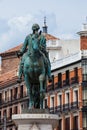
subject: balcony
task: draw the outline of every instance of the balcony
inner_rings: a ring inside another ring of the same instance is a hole
[[[55,112],[55,107],[50,107],[49,110],[51,114],[54,114]]]
[[[87,112],[87,99],[83,100],[83,106],[82,110]]]
[[[63,87],[67,87],[71,84],[69,84],[69,79],[65,79],[67,80],[63,80]]]
[[[63,107],[63,112],[70,111],[70,104],[68,103],[66,104],[64,104]]]
[[[14,103],[19,103],[17,102],[23,101],[29,98],[26,93],[24,93],[22,94],[14,95],[12,99],[12,97],[10,98],[8,99],[10,100],[1,100],[0,103],[0,108],[11,105]]]
[[[14,125],[14,123],[11,118],[12,117],[8,118],[10,117],[6,118],[8,117],[4,118],[1,118],[0,121],[0,128],[1,130],[4,126],[5,121],[6,123],[6,127],[10,125]]]
[[[58,113],[62,112],[62,105],[57,106],[55,108],[55,112]]]
[[[77,128],[73,129],[70,130],[81,130],[79,129],[75,129]],[[83,128],[83,130],[84,130],[84,129]]]
[[[54,86],[55,85],[51,84],[47,86],[47,92],[54,90]]]
[[[71,106],[72,111],[74,109],[78,109],[79,105],[78,107],[78,101],[74,101],[76,102],[73,102],[72,101]]]
[[[62,105],[61,105],[54,107],[50,107],[49,110],[51,114],[58,113],[62,112]]]
[[[56,89],[60,89],[62,86],[62,82],[60,80],[58,83],[57,81],[54,85],[54,86],[55,91]]]
[[[71,84],[74,84],[80,82],[78,80],[78,76],[74,77],[72,77],[71,80]]]
[[[72,85],[79,83],[79,79],[78,76],[74,76],[76,77],[72,77],[71,79],[67,79],[62,81],[59,81],[53,84],[53,83],[47,86],[47,92],[54,90],[60,89],[63,88],[70,87]]]
[[[78,102],[77,100],[76,102],[64,104],[65,105],[59,105],[55,107],[50,107],[49,109],[50,113],[60,113],[65,112],[63,113],[68,112],[74,110],[75,110],[79,109]],[[87,111],[87,108],[86,109]]]
[[[81,52],[82,58],[87,58],[87,50],[82,50]]]
[[[82,81],[82,86],[85,88],[87,85],[87,80],[83,81],[85,80]]]

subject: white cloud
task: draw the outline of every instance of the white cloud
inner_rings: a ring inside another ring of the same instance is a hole
[[[25,16],[14,17],[8,21],[8,26],[13,30],[17,30],[21,32],[22,32],[28,29],[29,28],[29,24],[32,22],[33,18],[33,16],[29,14]]]
[[[13,17],[9,19],[8,20],[6,24],[5,22],[5,24],[7,28],[6,31],[4,28],[4,32],[0,34],[0,52],[1,52],[8,49],[13,47],[19,44],[24,41],[24,40],[27,34],[28,35],[29,33],[33,33],[32,32],[31,28],[33,23],[37,23],[41,26],[42,26],[44,22],[44,16],[45,16],[48,16],[47,17],[48,32],[51,34],[53,34],[50,32],[53,32],[55,30],[56,26],[56,18],[55,14],[50,14],[50,13],[45,15],[45,14],[44,12],[43,15],[44,15],[42,18],[42,13],[43,12],[40,12],[36,14],[27,14],[23,16]],[[4,27],[4,23],[2,26]]]
[[[8,30],[6,30],[2,33],[0,35],[0,52],[1,52],[8,49],[13,47],[19,44],[24,41],[25,34],[26,36],[28,32],[29,33],[30,33],[31,27],[32,22],[34,18],[33,17],[33,16],[29,14],[24,16],[14,17],[12,18],[7,21]]]

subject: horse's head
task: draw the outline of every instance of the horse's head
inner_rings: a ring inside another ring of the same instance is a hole
[[[32,45],[33,53],[38,54],[40,54],[39,41],[39,39],[38,38],[34,38],[32,41]]]

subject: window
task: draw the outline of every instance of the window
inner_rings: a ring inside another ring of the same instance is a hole
[[[47,108],[48,107],[47,102],[47,98],[46,100],[45,98],[44,103],[45,108]]]
[[[87,112],[83,112],[83,128],[87,128]]]
[[[58,87],[61,87],[62,83],[62,74],[60,72],[58,75]]]
[[[7,101],[7,91],[5,91],[5,101]]]
[[[18,90],[17,86],[14,90],[14,98],[17,99]]]
[[[78,102],[78,90],[75,90],[74,93],[74,101]]]
[[[12,96],[13,98],[12,93],[12,88],[10,91],[10,99],[12,102]]]
[[[78,130],[78,116],[74,116],[76,117],[73,117],[73,126],[74,130]]]
[[[9,117],[11,120],[12,112],[12,108],[10,108],[9,111]]]
[[[82,60],[82,71],[83,77],[83,81],[87,81],[87,60]]]
[[[62,95],[58,95],[58,104],[59,106],[62,105]]]
[[[65,130],[70,130],[70,118],[66,118],[65,121]]]
[[[54,88],[54,75],[52,75],[52,91]]]
[[[0,93],[0,105],[2,101],[2,93]]]
[[[69,84],[69,70],[67,70],[66,73],[66,84]]]
[[[66,104],[69,104],[69,92],[66,93],[66,99],[65,97]]]
[[[51,107],[54,107],[54,97],[51,97]]]
[[[59,119],[59,121],[58,130],[62,130],[62,119]]]
[[[23,98],[23,86],[24,85],[20,86],[20,95],[21,93],[20,97]]]
[[[74,73],[75,77],[78,77],[78,68],[76,68],[78,67],[74,68]]]
[[[0,112],[0,120],[1,118],[1,110]]]
[[[16,105],[14,109],[14,114],[15,114],[19,113],[17,112],[18,108]]]
[[[3,117],[7,117],[7,113],[5,109],[3,112]]]

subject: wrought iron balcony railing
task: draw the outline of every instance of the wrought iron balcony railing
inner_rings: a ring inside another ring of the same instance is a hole
[[[55,112],[57,113],[58,111],[58,113],[61,112],[62,112],[62,105],[57,106],[55,108]]]
[[[72,104],[66,103],[68,104],[64,104],[63,107],[63,111],[65,112],[66,111],[70,111],[71,105]]]
[[[78,77],[77,75],[76,77],[72,77],[71,80],[71,84],[74,84],[79,82]]]
[[[63,88],[67,87],[71,87],[69,86],[77,83],[79,83],[79,79],[78,76],[74,76],[76,77],[72,77],[71,79],[67,79],[62,81],[59,81],[53,84],[53,83],[47,86],[47,92],[54,90]]]
[[[57,105],[59,106],[49,108],[50,113],[58,113],[62,112],[71,111],[74,109],[75,110],[79,108],[78,101],[76,101],[76,102],[64,104],[65,105]]]
[[[27,93],[23,93],[23,94],[14,95],[13,97],[9,97],[8,100],[1,100],[0,103],[0,107],[3,105],[7,104],[8,106],[10,102],[12,104],[15,100],[17,103],[18,100],[22,100],[26,98],[27,97],[28,97]]]
[[[86,106],[87,108],[87,99],[84,99],[83,102],[83,107]]]
[[[79,108],[79,104],[78,101],[74,101],[76,102],[72,102],[71,105],[71,109],[78,109]]]
[[[69,82],[70,82],[69,79],[65,79],[67,80],[63,80],[63,87],[66,87],[70,85]]]

